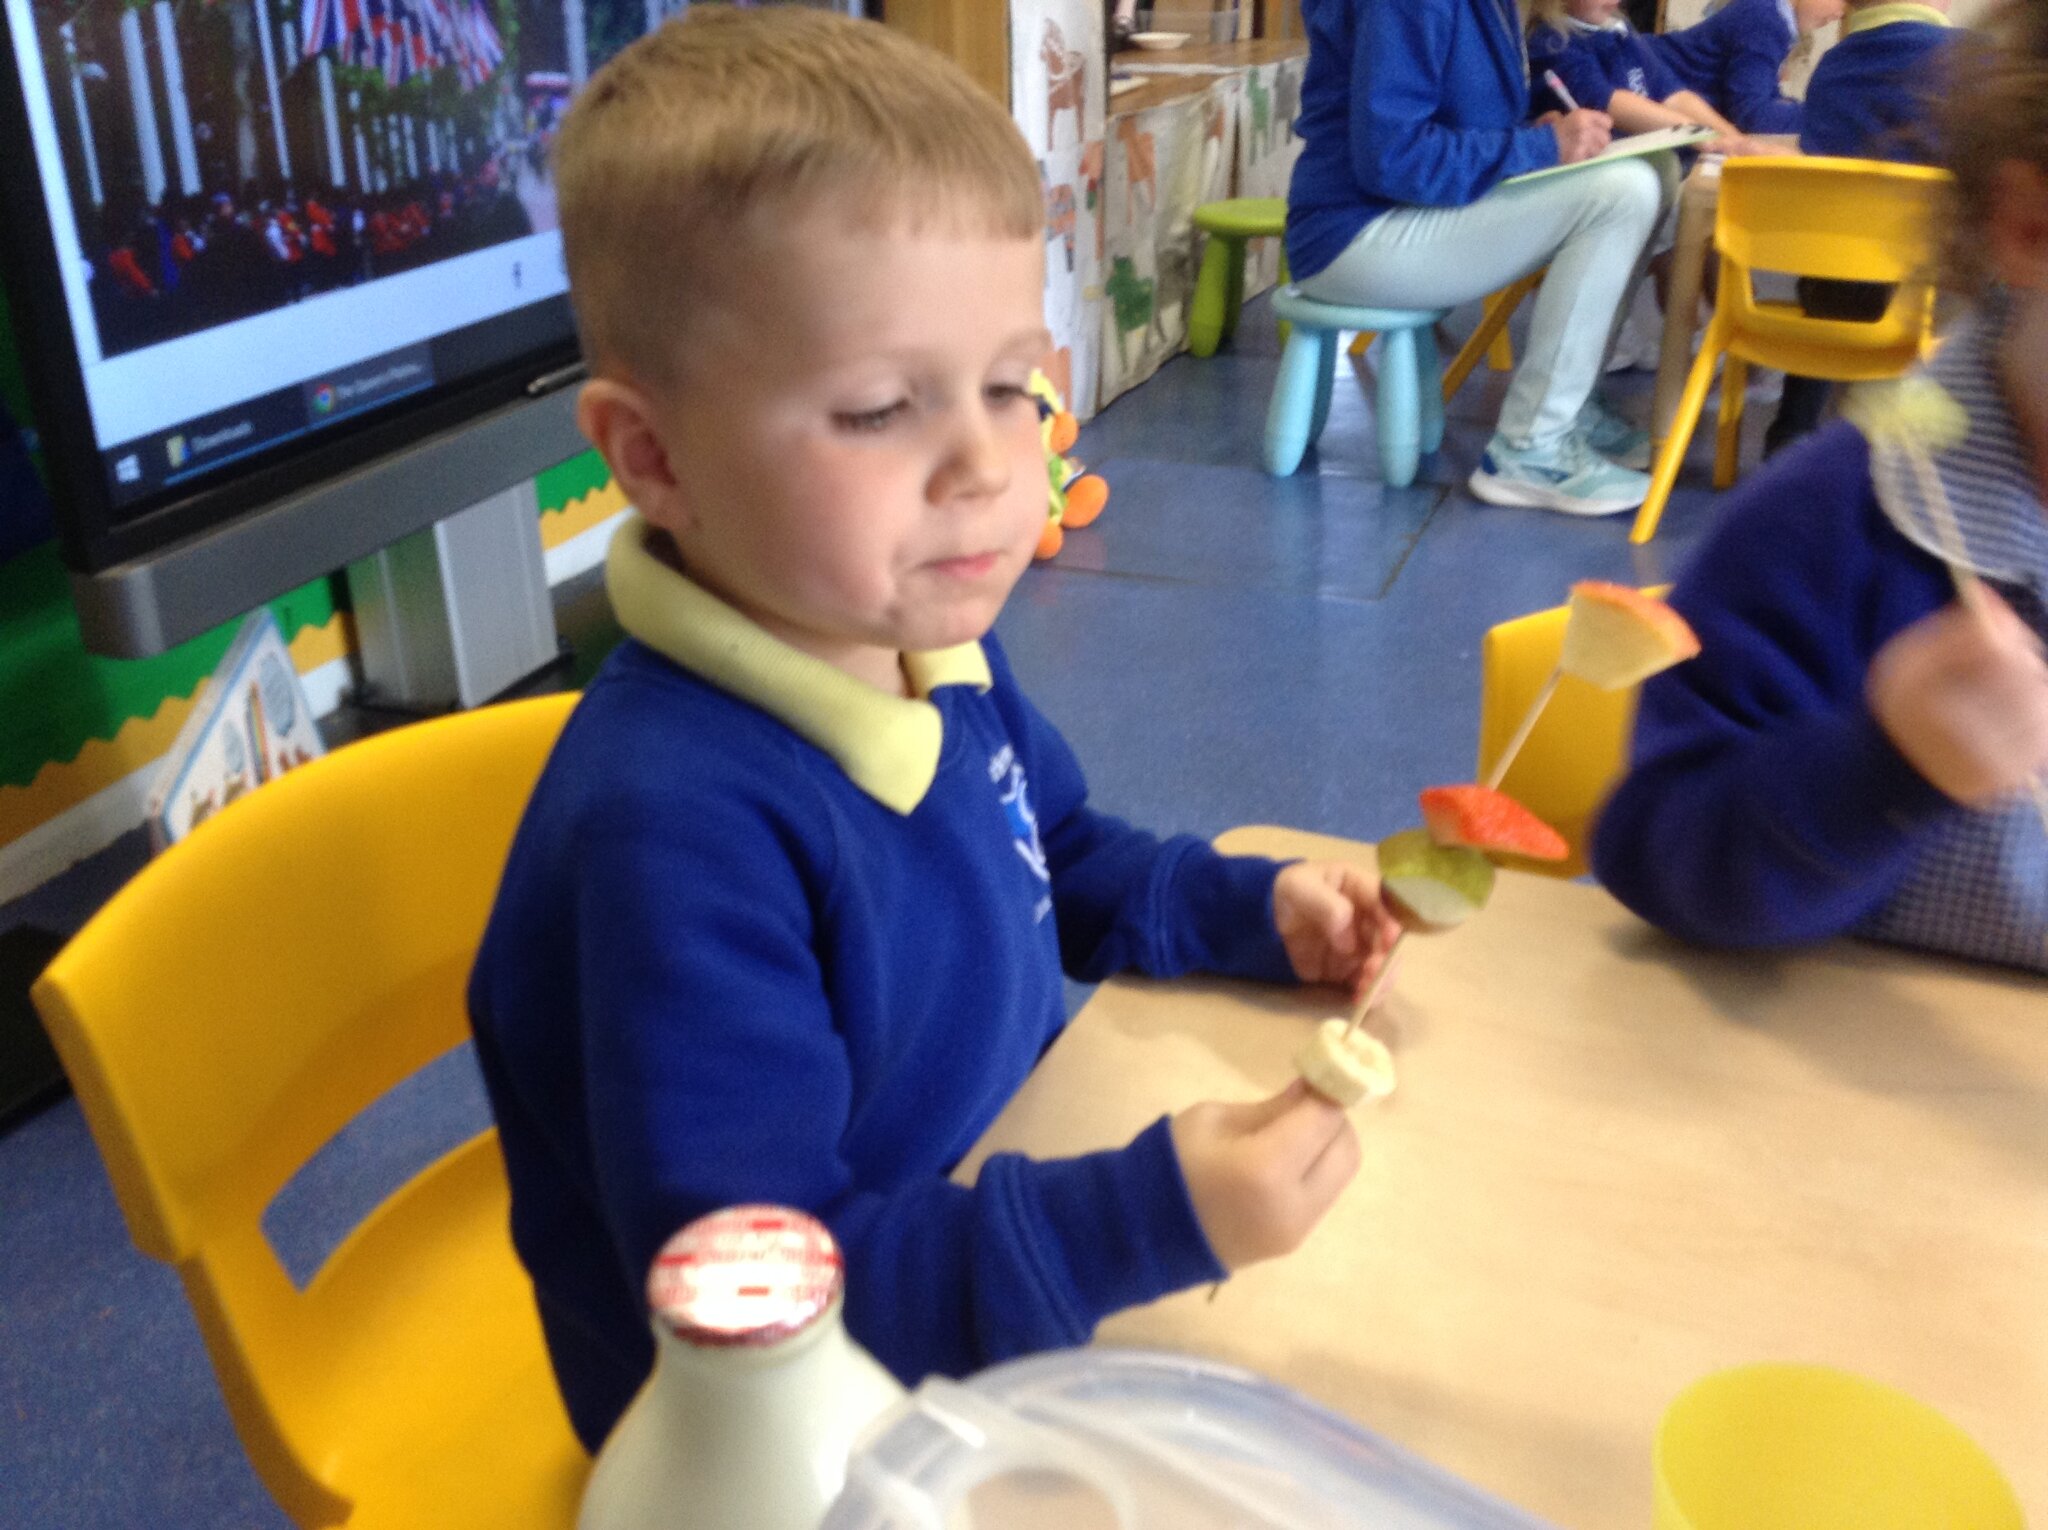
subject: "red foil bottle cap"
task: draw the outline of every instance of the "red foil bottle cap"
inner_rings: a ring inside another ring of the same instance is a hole
[[[762,1347],[775,1345],[807,1329],[829,1310],[843,1288],[843,1259],[834,1239],[821,1223],[802,1212],[770,1205],[744,1205],[721,1210],[690,1223],[670,1239],[652,1265],[648,1284],[648,1306],[681,1341],[701,1347]]]

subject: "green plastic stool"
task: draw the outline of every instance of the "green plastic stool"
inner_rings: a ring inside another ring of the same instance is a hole
[[[1234,333],[1242,306],[1246,242],[1252,238],[1283,236],[1287,208],[1283,198],[1238,198],[1202,204],[1194,211],[1192,223],[1209,234],[1191,305],[1188,333],[1191,354],[1208,358]],[[1283,243],[1278,281],[1285,286],[1290,276]]]

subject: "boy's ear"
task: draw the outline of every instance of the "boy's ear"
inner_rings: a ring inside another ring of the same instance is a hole
[[[661,431],[655,406],[643,392],[617,379],[597,378],[586,383],[578,397],[577,416],[579,428],[600,452],[627,499],[649,522],[674,534],[687,525],[685,496]]]
[[[1993,272],[2008,287],[2048,292],[2048,175],[2040,166],[2014,158],[2000,164],[1996,171],[1990,212],[1989,243]]]

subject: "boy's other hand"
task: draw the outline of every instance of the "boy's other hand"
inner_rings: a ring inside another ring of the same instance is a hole
[[[1338,861],[1303,861],[1284,866],[1274,883],[1273,902],[1274,922],[1298,977],[1305,983],[1332,983],[1347,987],[1355,1000],[1377,976],[1401,931],[1401,925],[1383,903],[1377,878],[1355,865]]]
[[[1357,1171],[1360,1146],[1345,1111],[1297,1081],[1270,1099],[1237,1105],[1206,1101],[1172,1117],[1171,1135],[1198,1220],[1219,1262],[1229,1271],[1291,1252],[1301,1243]]]
[[[1958,803],[1984,808],[2025,788],[2030,780],[2048,770],[2048,669],[2039,640],[2001,598],[1987,589],[1988,621],[1957,602],[1900,631],[1875,655],[1865,689],[1873,715],[1903,756],[1933,785]]]
[[[1567,165],[1578,163],[1604,151],[1612,140],[1612,120],[1606,113],[1584,108],[1580,108],[1553,120],[1550,124],[1558,142],[1560,164]]]

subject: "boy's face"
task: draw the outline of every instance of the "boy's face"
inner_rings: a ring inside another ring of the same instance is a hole
[[[648,401],[652,431],[666,452],[666,482],[625,486],[648,519],[671,534],[691,575],[785,641],[887,689],[900,689],[899,652],[962,644],[985,635],[1031,556],[1046,519],[1048,491],[1038,412],[1024,385],[1050,345],[1042,320],[1042,243],[980,234],[863,232],[822,212],[734,242],[720,297],[692,320],[694,333],[682,382],[671,398]]]

